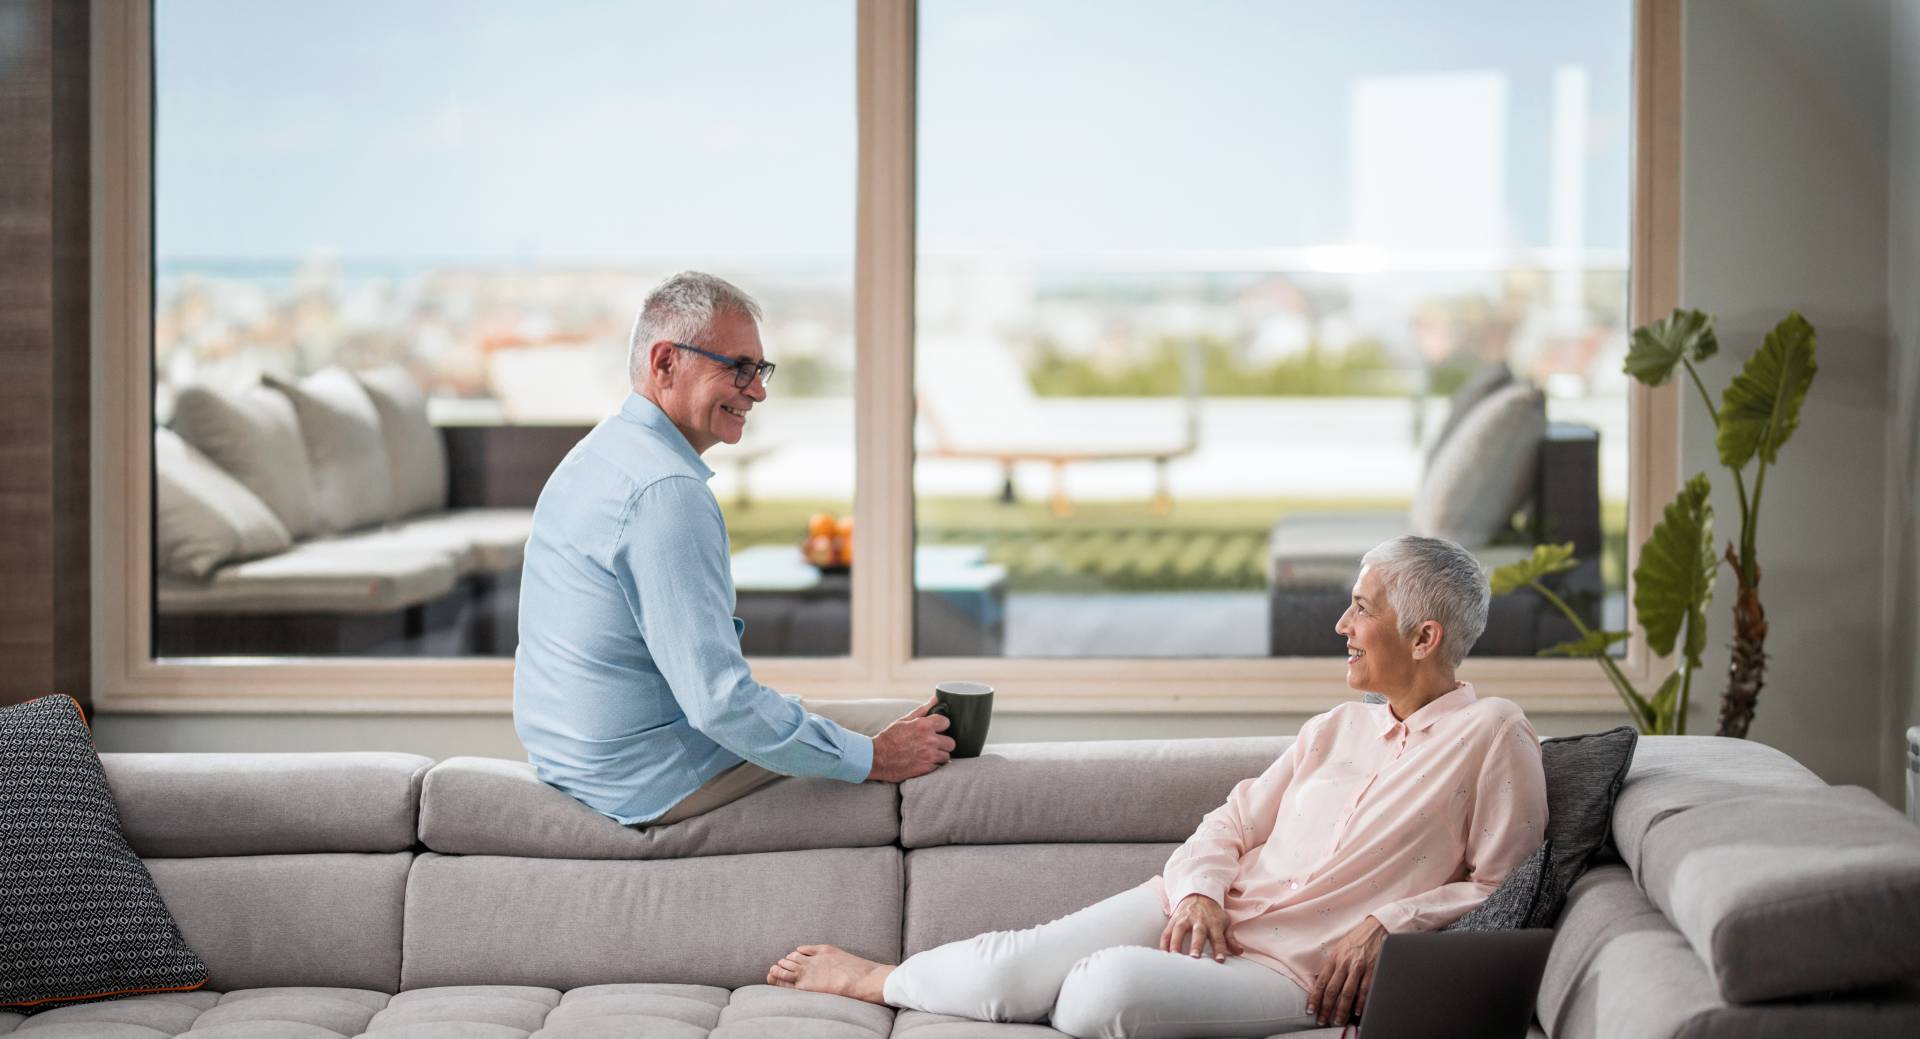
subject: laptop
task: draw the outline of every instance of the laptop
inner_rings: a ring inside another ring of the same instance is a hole
[[[1360,1028],[1359,1039],[1456,1039],[1465,1035],[1483,1039],[1524,1039],[1533,1020],[1535,1001],[1555,932],[1549,929],[1391,934],[1385,941]]]

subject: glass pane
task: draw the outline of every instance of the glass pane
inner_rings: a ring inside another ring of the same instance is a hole
[[[852,266],[855,144],[854,4],[743,0],[722,6],[658,2],[526,4],[512,0],[263,4],[246,0],[157,0],[155,7],[155,393],[157,477],[156,655],[512,655],[521,554],[536,497],[564,453],[627,399],[627,337],[646,292],[675,270],[710,270],[754,294],[766,312],[760,335],[780,374],[739,442],[704,454],[730,528],[746,652],[759,655],[845,655],[851,639],[846,577],[802,558],[810,516],[852,513]],[[332,425],[286,409],[291,396],[262,377],[308,390],[338,412]],[[391,402],[422,394],[426,421],[396,422],[375,403],[383,379]]]
[[[1333,632],[1364,551],[1401,532],[1448,534],[1491,566],[1524,556],[1537,541],[1573,541],[1582,564],[1558,588],[1590,621],[1623,622],[1626,455],[1631,2],[1602,0],[1557,5],[1279,2],[1085,5],[983,0],[922,0],[919,30],[916,507],[917,654],[1037,657],[1337,655],[1344,641]],[[1476,654],[1525,656],[1568,636],[1570,627],[1530,591],[1498,600]]]

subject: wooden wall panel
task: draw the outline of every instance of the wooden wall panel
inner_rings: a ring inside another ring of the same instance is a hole
[[[0,704],[54,692],[89,700],[88,445],[88,129],[87,5],[53,0],[0,0],[0,143],[0,293]]]

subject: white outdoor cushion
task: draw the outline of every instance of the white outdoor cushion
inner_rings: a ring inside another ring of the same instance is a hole
[[[381,613],[425,602],[451,592],[458,577],[454,562],[445,554],[428,549],[375,549],[334,541],[305,542],[277,555],[221,567],[205,583],[162,578],[157,587],[158,609],[162,614],[224,613]]]
[[[429,421],[425,396],[409,374],[397,365],[354,374],[376,408],[385,444],[391,482],[392,515],[397,518],[446,508],[449,478],[445,444],[438,430]]]
[[[177,391],[171,428],[259,498],[279,518],[294,539],[310,536],[321,529],[314,493],[313,480],[299,418],[287,397],[263,386],[251,386],[231,393],[203,385],[186,385]]]
[[[360,383],[342,368],[329,367],[293,383],[263,375],[266,384],[288,397],[297,413],[312,473],[316,508],[322,533],[336,533],[387,521],[393,513],[393,493],[379,412]]]
[[[1482,546],[1508,526],[1512,516],[1525,502],[1533,483],[1546,424],[1544,396],[1533,385],[1522,382],[1497,390],[1475,407],[1435,454],[1413,502],[1410,516],[1415,534],[1447,538],[1470,548]]]
[[[164,573],[203,579],[220,564],[268,555],[291,548],[292,540],[287,528],[257,496],[168,428],[154,429],[157,564]]]
[[[445,555],[459,575],[504,573],[521,569],[525,544],[531,532],[532,509],[468,509],[418,516],[387,527],[344,534],[327,540],[326,544],[345,550],[402,551],[426,551]]]

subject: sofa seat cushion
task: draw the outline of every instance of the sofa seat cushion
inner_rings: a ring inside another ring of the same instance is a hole
[[[119,808],[122,828],[135,851],[145,857],[229,856],[329,852],[397,852],[409,850],[416,841],[416,807],[423,778],[434,761],[422,756],[393,752],[305,753],[167,753],[103,753],[101,761]]]
[[[1726,1000],[1743,1003],[1828,993],[1920,978],[1920,832],[1869,791],[1854,786],[1760,793],[1701,805],[1663,819],[1645,836],[1637,878],[1651,900],[1671,920],[1709,970]]]
[[[1191,835],[1204,815],[1223,804],[1236,782],[1261,774],[1291,744],[1292,736],[1152,741],[1112,741],[989,745],[978,758],[961,760],[901,785],[901,842],[909,848],[959,844],[1000,844],[1074,842],[1181,842]]]
[[[51,1011],[30,1018],[0,1013],[0,1033],[51,1039],[509,1039],[619,1039],[631,1036],[673,1039],[886,1039],[894,1027],[894,1011],[849,999],[757,985],[736,989],[680,984],[621,983],[560,990],[546,987],[491,985],[421,988],[390,995],[378,990],[343,988],[266,988],[156,995]]]
[[[1301,512],[1284,516],[1270,531],[1268,575],[1271,587],[1349,587],[1356,577],[1360,559],[1365,553],[1383,542],[1410,533],[1413,523],[1406,513],[1381,511],[1373,512]],[[1528,558],[1533,548],[1528,544],[1468,546],[1481,563],[1490,569]]]
[[[282,554],[221,567],[204,583],[162,577],[157,583],[157,609],[164,614],[320,613],[383,613],[427,602],[451,592],[459,576],[452,558],[437,550],[421,548],[372,548],[354,545],[351,539],[306,542]]]
[[[525,509],[462,509],[415,516],[389,527],[359,535],[359,543],[371,546],[418,547],[441,551],[452,557],[461,574],[499,574],[519,571],[523,563],[525,546],[531,531],[532,511]]]
[[[790,778],[711,812],[669,826],[625,827],[538,779],[531,764],[494,758],[458,757],[441,762],[425,774],[420,801],[419,840],[432,850],[450,854],[572,859],[666,859],[812,849],[886,846],[894,843],[899,835],[898,786],[880,783],[849,784],[821,778]]]

